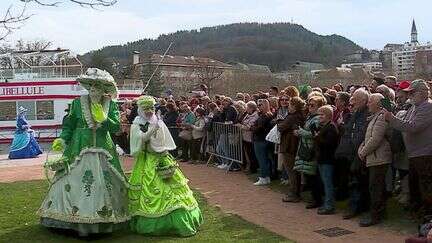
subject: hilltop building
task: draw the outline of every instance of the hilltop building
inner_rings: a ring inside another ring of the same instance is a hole
[[[342,63],[341,68],[362,68],[369,72],[375,72],[382,71],[383,67],[383,66],[382,62],[366,62],[362,63],[351,63],[343,64]]]
[[[413,19],[411,30],[411,41],[401,45],[388,46],[391,44],[385,46],[384,50],[392,51],[392,68],[394,75],[401,79],[414,79],[417,75],[420,70],[416,70],[416,62],[418,67],[422,67],[426,71],[428,62],[426,62],[416,59],[428,57],[428,55],[423,54],[432,49],[432,44],[428,43],[423,45],[419,43],[418,38],[418,34],[416,25]],[[429,60],[429,65],[432,65],[432,64]]]

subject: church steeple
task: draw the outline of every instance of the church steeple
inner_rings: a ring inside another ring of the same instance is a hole
[[[411,43],[416,43],[416,44],[418,43],[417,36],[417,31],[415,21],[413,18],[411,33]]]

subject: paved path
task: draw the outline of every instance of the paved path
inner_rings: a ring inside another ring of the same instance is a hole
[[[36,158],[30,159],[23,159],[11,160],[7,159],[7,155],[0,155],[0,182],[26,181],[31,180],[36,180],[45,178],[44,171],[42,165],[45,161],[47,157],[45,153]],[[128,157],[122,157],[123,167],[126,172],[132,169],[133,163],[132,158]],[[52,156],[50,153],[50,158],[60,155],[53,154]]]
[[[264,187],[253,186],[250,180],[242,173],[226,173],[220,170],[202,165],[181,164],[182,170],[190,180],[191,186],[204,194],[210,204],[220,207],[224,212],[238,215],[248,221],[266,228],[287,238],[300,242],[327,242],[335,243],[340,242],[389,243],[404,242],[404,235],[379,227],[360,228],[357,221],[342,220],[341,215],[321,216],[317,215],[315,210],[306,210],[303,204],[293,204],[281,203],[281,194]],[[0,156],[0,182],[7,182],[23,180],[31,180],[43,178],[41,167],[44,156],[29,160],[20,160],[8,161]],[[331,238],[315,233],[314,231],[338,226],[356,233],[343,236]],[[131,158],[126,157],[122,160],[126,171],[130,169],[133,163]]]

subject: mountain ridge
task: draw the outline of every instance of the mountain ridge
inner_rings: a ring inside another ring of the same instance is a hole
[[[144,54],[163,53],[170,43],[174,43],[169,53],[171,55],[200,56],[213,58],[225,62],[240,62],[257,64],[269,66],[273,72],[289,69],[297,60],[322,63],[327,66],[339,65],[343,60],[345,55],[352,53],[363,48],[344,36],[335,34],[327,35],[320,35],[309,30],[299,24],[283,23],[236,23],[190,30],[181,30],[173,33],[163,34],[154,39],[147,38],[118,45],[107,46],[100,49],[86,53],[80,57],[87,63],[91,60],[91,56],[97,54],[113,60],[122,64],[130,63],[133,50]]]

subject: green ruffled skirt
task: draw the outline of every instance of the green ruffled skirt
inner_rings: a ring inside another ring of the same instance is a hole
[[[48,192],[37,213],[41,218],[41,224],[50,228],[67,229],[76,231],[82,236],[95,233],[108,233],[120,229],[126,225],[130,218],[128,210],[126,178],[109,162],[112,158],[107,150],[99,148],[89,148],[82,151],[67,173],[56,175],[52,184]]]
[[[166,153],[141,152],[136,155],[134,168],[129,181],[130,185],[129,196],[129,212],[133,217],[130,223],[132,231],[142,234],[151,235],[170,235],[191,236],[197,233],[199,227],[203,220],[201,212],[191,190],[187,185],[188,181],[183,174],[170,154]]]
[[[167,215],[161,217],[155,218],[149,218],[141,216],[136,216],[131,219],[130,226],[132,231],[141,234],[145,234],[158,236],[165,235],[177,235],[185,237],[195,235],[197,232],[199,227],[203,221],[201,212],[198,207],[194,209],[189,211],[182,208],[173,211]]]

